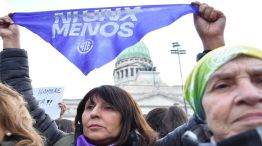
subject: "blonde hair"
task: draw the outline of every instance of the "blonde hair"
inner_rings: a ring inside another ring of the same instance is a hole
[[[44,140],[35,129],[33,126],[34,121],[26,107],[26,103],[21,95],[10,87],[7,86],[0,82],[0,122],[5,129],[12,133],[12,136],[18,137],[18,140],[15,146],[19,146],[23,145],[30,146],[43,146],[44,144]]]

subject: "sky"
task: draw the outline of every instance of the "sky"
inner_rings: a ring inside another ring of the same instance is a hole
[[[81,98],[92,88],[105,84],[114,84],[113,71],[116,59],[99,68],[92,71],[86,76],[48,43],[35,34],[24,28],[20,27],[21,44],[22,48],[27,50],[29,57],[30,75],[33,87],[64,87],[64,98]],[[178,85],[185,81],[188,74],[195,64],[197,53],[202,51],[202,44],[194,27],[192,14],[187,14],[172,24],[168,26],[149,33],[142,40],[148,48],[154,65],[160,73],[161,78],[167,85]],[[239,1],[221,0],[205,0],[199,2],[204,2],[224,12],[226,16],[227,20],[225,31],[225,41],[227,45],[250,45],[258,48],[262,48],[261,38],[262,32],[262,24],[261,17],[262,11],[259,0],[243,0]],[[140,5],[163,4],[174,4],[189,3],[192,1],[183,0],[134,0],[60,0],[0,0],[0,17],[12,12],[28,12],[54,10],[103,7],[118,6]],[[182,81],[180,75],[180,69],[177,55],[170,53],[173,42],[179,42],[182,49],[186,50],[186,55],[180,55],[182,74]],[[0,40],[0,46],[2,46],[2,40]]]

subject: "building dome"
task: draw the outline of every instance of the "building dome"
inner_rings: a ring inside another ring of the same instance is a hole
[[[132,58],[145,58],[151,60],[149,51],[145,44],[142,42],[138,42],[138,43],[126,49],[121,53],[119,55],[117,58],[117,61],[119,61]]]
[[[135,80],[139,71],[148,71],[153,70],[153,64],[151,60],[148,48],[147,48],[143,42],[140,42],[130,47],[125,49],[117,58],[117,60],[115,64],[115,68],[113,73],[115,80],[115,84],[117,85],[121,83],[124,83]]]

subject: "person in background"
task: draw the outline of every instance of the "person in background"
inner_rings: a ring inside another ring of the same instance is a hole
[[[60,114],[59,119],[62,119],[65,112],[66,112],[67,108],[67,107],[63,100],[62,101],[58,103],[60,110]]]
[[[1,83],[0,84],[0,145],[3,146],[23,146],[21,145],[28,146],[43,146],[44,144],[44,140],[33,126],[34,121],[28,111],[26,107],[26,102],[24,101],[22,96],[14,90],[7,86]]]
[[[61,101],[60,103],[59,101],[60,112],[60,116],[57,120],[56,118],[55,121],[57,125],[58,129],[59,129],[67,133],[74,133],[75,130],[74,121],[68,119],[64,119],[63,116],[67,109],[67,107],[65,103],[63,102],[65,101]]]
[[[74,133],[75,131],[75,126],[73,121],[68,119],[58,118],[60,119],[56,119],[55,121],[57,125],[58,129],[59,129],[67,133]]]
[[[40,109],[37,103],[32,95],[32,91],[31,82],[29,77],[27,55],[24,49],[20,49],[19,32],[16,25],[14,25],[10,17],[4,17],[0,19],[0,34],[3,40],[3,46],[4,50],[0,53],[1,57],[0,64],[1,62],[0,71],[1,69],[0,75],[2,81],[8,84],[18,91],[23,94],[25,99],[28,103],[28,108],[31,114],[36,120],[36,124],[34,125],[43,135],[47,137],[49,145],[71,145],[70,141],[72,141],[71,136],[64,133],[58,130],[55,123],[50,120],[50,117],[44,113],[43,109]],[[220,32],[213,31],[216,26],[217,22],[224,22],[219,20],[223,18],[219,11],[215,10],[211,7],[204,4],[200,4],[198,17],[195,17],[195,19],[203,19],[203,21],[195,21],[195,23],[202,23],[206,20],[206,24],[201,24],[199,28],[203,31],[207,31],[206,35]],[[214,48],[210,45],[216,46],[217,44],[221,45],[221,42],[217,41],[213,41],[212,38],[204,37],[203,43],[207,43],[207,48],[204,49],[210,49]],[[134,135],[130,137],[133,139],[137,139],[135,135],[137,135],[136,130]],[[215,16],[213,15],[205,15],[208,14],[213,14],[211,13],[220,14]],[[76,121],[76,125],[80,124],[81,125],[80,121]],[[204,26],[211,26],[208,30]],[[205,41],[212,42],[214,42],[210,44]],[[157,143],[166,145],[162,142]],[[66,142],[62,139],[68,139]],[[151,129],[147,132],[151,133]],[[204,11],[206,10],[212,10],[210,11]],[[152,135],[151,138],[155,138]],[[78,125],[75,129],[77,130]],[[179,139],[178,137],[175,141]],[[150,140],[146,142],[151,142]],[[213,38],[216,39],[216,37]]]
[[[145,118],[146,118],[147,123],[153,128],[156,133],[157,133],[158,137],[159,138],[163,137],[163,133],[165,133],[165,127],[163,121],[163,117],[165,116],[168,109],[163,107],[158,107],[160,108],[155,108],[148,112]]]
[[[146,119],[149,124],[158,134],[159,138],[161,138],[168,134],[168,133],[172,131],[179,126],[187,122],[187,116],[185,112],[182,109],[175,105],[173,105],[168,108],[156,108],[150,111],[149,112],[146,116]]]
[[[163,117],[163,122],[165,126],[166,130],[166,132],[162,134],[165,135],[167,134],[181,125],[187,122],[188,120],[187,115],[182,108],[179,107],[175,105],[173,105],[169,107],[167,112],[164,118]]]

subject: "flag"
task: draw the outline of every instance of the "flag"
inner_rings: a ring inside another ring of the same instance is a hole
[[[186,4],[172,4],[168,5],[154,5],[132,6],[98,8],[96,8],[63,10],[36,12],[14,13],[12,18],[15,23],[28,29],[40,36],[43,39],[49,43],[62,54],[72,63],[81,70],[84,75],[86,75],[91,71],[102,66],[111,61],[121,53],[125,49],[137,43],[143,36],[152,31],[171,24],[176,20],[184,15],[191,13],[198,13],[198,8],[196,5]]]

